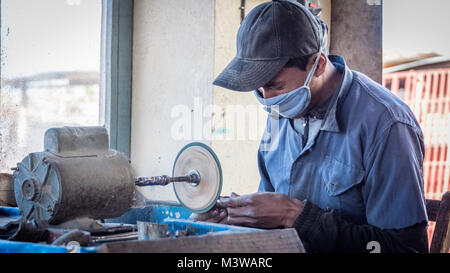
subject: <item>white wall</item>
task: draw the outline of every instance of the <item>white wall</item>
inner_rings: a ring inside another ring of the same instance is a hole
[[[171,136],[171,128],[177,119],[171,117],[171,111],[177,105],[182,104],[192,108],[194,103],[194,97],[201,97],[204,104],[212,104],[212,91],[214,51],[214,1],[208,0],[135,0],[134,5],[133,72],[132,89],[132,122],[131,145],[131,159],[133,168],[138,176],[149,176],[167,174],[171,174],[173,162],[179,150],[190,141],[176,140]],[[144,192],[147,198],[158,200],[164,199],[176,200],[171,187],[147,187]]]

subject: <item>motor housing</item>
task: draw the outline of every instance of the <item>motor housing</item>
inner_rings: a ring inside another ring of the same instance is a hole
[[[28,219],[45,220],[52,224],[57,224],[80,217],[87,217],[95,219],[102,219],[118,217],[130,209],[135,195],[134,176],[129,160],[124,154],[109,148],[108,133],[104,127],[64,127],[50,129],[45,133],[44,142],[45,152],[31,153],[20,162],[14,172],[14,187],[15,197],[21,214]]]

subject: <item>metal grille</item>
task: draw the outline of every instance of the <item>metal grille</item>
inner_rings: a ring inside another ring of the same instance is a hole
[[[442,69],[425,70],[389,73],[383,75],[383,86],[390,90],[401,99],[410,107],[420,124],[424,134],[425,149],[424,170],[423,174],[424,180],[425,197],[428,199],[441,199],[443,194],[449,190],[450,180],[450,160],[449,155],[450,131],[450,68]],[[429,241],[431,240],[434,227],[434,223],[431,223],[428,231]]]

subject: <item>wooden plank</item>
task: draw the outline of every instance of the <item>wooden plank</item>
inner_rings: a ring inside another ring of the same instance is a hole
[[[427,199],[426,201],[426,205],[427,213],[429,221],[436,221],[441,201],[439,200],[435,200]]]
[[[283,229],[281,230],[274,230],[251,232],[229,232],[231,231],[217,232],[200,236],[190,236],[178,238],[168,238],[157,240],[118,242],[101,245],[98,251],[100,253],[304,253],[305,251],[295,229]]]
[[[450,242],[450,227],[449,223],[450,217],[450,192],[444,193],[444,195],[440,204],[439,211],[438,211],[436,223],[431,245],[430,248],[430,252],[435,253],[445,253],[449,252]]]

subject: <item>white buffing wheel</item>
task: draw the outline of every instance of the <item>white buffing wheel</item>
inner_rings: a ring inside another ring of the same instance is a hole
[[[202,213],[211,209],[215,204],[221,192],[222,184],[222,171],[219,160],[210,147],[202,143],[194,142],[196,143],[191,143],[182,148],[176,158],[174,163],[172,176],[186,176],[192,171],[197,171],[200,175],[200,183],[196,185],[188,183],[173,183],[174,191],[180,203],[186,208],[192,212],[197,213]]]

